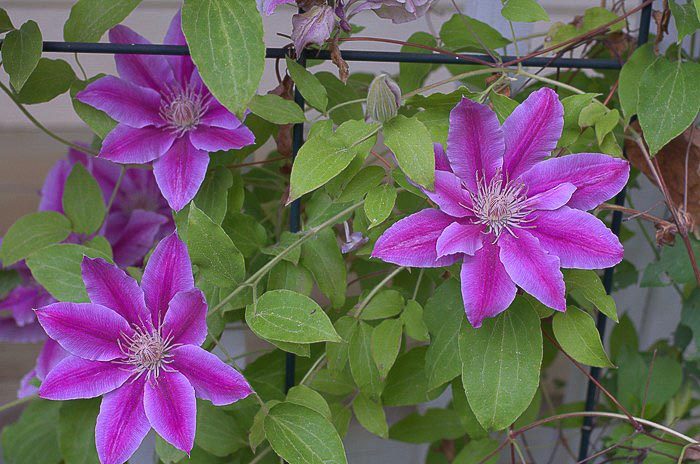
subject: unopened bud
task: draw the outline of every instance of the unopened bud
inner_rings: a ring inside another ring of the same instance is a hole
[[[373,121],[383,123],[396,116],[401,105],[401,92],[399,86],[386,74],[381,74],[374,78],[370,85],[367,98],[366,113],[366,117]]]

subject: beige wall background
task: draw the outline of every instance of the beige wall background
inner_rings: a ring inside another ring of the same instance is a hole
[[[65,155],[66,149],[34,127],[3,93],[0,97],[0,236],[19,217],[36,209],[38,202],[38,191],[46,174],[54,162]],[[676,295],[663,289],[651,291],[634,289],[620,292],[615,296],[620,313],[629,311],[641,329],[643,340],[651,341],[653,333],[669,334],[678,319],[678,301]],[[348,438],[350,461],[354,464],[384,461],[388,463],[422,463],[423,447],[384,442],[368,434],[355,424]],[[29,19],[37,20],[45,40],[62,40],[62,28],[73,2],[65,0],[3,0],[2,5],[9,13],[16,26]],[[0,343],[0,404],[14,399],[20,377],[32,367],[39,347],[34,345],[12,345]],[[28,107],[34,116],[53,131],[70,140],[89,140],[91,135],[74,113],[68,96],[64,95],[51,102]],[[144,0],[141,5],[124,23],[156,43],[160,42],[172,17],[182,3],[175,0]],[[426,18],[404,25],[393,25],[368,13],[358,21],[367,27],[362,35],[406,39],[415,31],[429,29],[431,22],[437,29],[455,10],[450,0],[438,0],[429,22]],[[457,4],[464,13],[486,22],[501,30],[505,36],[511,35],[500,16],[501,0],[457,0]],[[569,21],[586,8],[604,3],[599,0],[540,0],[553,21]],[[283,46],[288,42],[276,32],[289,33],[293,9],[282,7],[279,13],[265,19],[266,43],[270,46]],[[80,60],[90,76],[100,72],[115,73],[113,58],[108,55],[81,55]],[[567,395],[571,400],[583,398],[585,382],[565,364],[555,375],[565,380],[573,376]],[[634,241],[627,246],[627,254],[636,264],[651,260],[651,252],[643,241]],[[396,72],[399,65],[388,63],[361,63],[351,62],[351,71]],[[653,189],[646,187],[635,199],[640,210],[659,201]],[[345,44],[346,49],[399,50],[394,46],[374,43],[360,44]],[[260,91],[264,92],[275,85],[273,63],[269,61]],[[233,332],[226,341],[232,351],[244,352],[244,341]],[[520,25],[517,34],[521,36],[544,30],[548,25],[539,23],[533,25]],[[147,446],[135,462],[150,462],[151,451]],[[13,418],[17,411],[0,414],[0,426]],[[540,438],[542,447],[551,445],[553,437],[545,432]],[[62,54],[61,58],[75,64],[74,56]],[[389,414],[390,418],[406,413],[398,410]],[[433,78],[439,79],[447,75],[438,73]],[[0,79],[6,81],[5,73],[0,73]],[[440,398],[438,402],[446,402],[448,398]]]

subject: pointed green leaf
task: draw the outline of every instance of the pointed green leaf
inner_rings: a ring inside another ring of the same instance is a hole
[[[465,315],[459,283],[455,279],[450,279],[438,287],[425,306],[424,319],[430,333],[431,344],[427,347],[426,360],[426,371],[429,389],[433,389],[450,381],[459,375],[461,371],[459,348],[458,341]]]
[[[59,412],[58,431],[59,446],[65,462],[69,464],[92,464],[99,461],[95,443],[95,435],[94,431],[100,404],[100,399],[91,399],[89,400],[77,400],[64,402]]]
[[[10,425],[5,426],[2,431],[2,443],[4,462],[8,464],[32,464],[36,463],[49,464],[57,464],[62,461],[62,457],[58,441],[58,433],[59,409],[63,403],[57,401],[33,400],[22,413],[18,421]]]
[[[519,22],[525,22],[548,21],[550,20],[549,16],[542,6],[539,5],[536,0],[507,0],[507,1],[501,11],[502,16],[510,21]]]
[[[431,190],[433,190],[435,165],[433,146],[430,134],[424,124],[415,118],[409,118],[402,115],[398,115],[383,125],[384,143],[394,154],[402,171],[414,182]]]
[[[107,31],[120,23],[140,4],[142,0],[79,0],[72,6],[68,20],[64,25],[63,34],[64,40],[76,42],[98,42]]]
[[[249,103],[249,107],[252,112],[265,120],[279,125],[301,123],[305,122],[305,116],[303,111],[294,101],[285,99],[275,94],[268,94],[264,95],[255,95]]]
[[[327,402],[324,397],[312,389],[304,385],[298,385],[291,388],[287,394],[287,402],[288,402],[304,406],[317,412],[329,420],[331,419],[331,412]]]
[[[429,409],[423,414],[413,413],[392,425],[389,431],[389,436],[391,439],[411,443],[428,443],[444,439],[456,439],[465,435],[465,431],[460,421],[459,415],[456,411],[449,409]]]
[[[381,184],[369,190],[364,206],[365,213],[370,222],[370,228],[380,224],[386,220],[393,210],[397,195],[396,189],[392,186],[388,184]]]
[[[345,302],[347,287],[347,273],[344,260],[332,229],[325,229],[301,246],[301,264],[312,273],[320,289],[331,301],[332,306],[337,308],[343,306]]]
[[[352,376],[359,389],[371,397],[378,398],[381,393],[383,386],[378,369],[371,353],[371,344],[373,328],[368,324],[364,322],[360,322],[358,328],[353,332],[349,347],[349,353],[348,357]]]
[[[380,378],[386,378],[398,355],[401,345],[403,323],[398,319],[388,319],[383,321],[373,329],[371,341],[371,353],[380,374]]]
[[[18,29],[13,30],[7,33],[3,42],[1,50],[2,54],[3,67],[10,77],[10,84],[16,91],[20,91],[38,64],[43,49],[42,35],[36,21],[29,20]]]
[[[288,72],[294,82],[296,87],[309,104],[320,111],[325,111],[328,104],[328,97],[326,89],[321,83],[315,75],[310,72],[304,67],[295,61],[287,57],[286,62]]]
[[[10,266],[18,261],[26,258],[32,253],[48,245],[66,240],[71,231],[71,225],[69,220],[61,214],[51,211],[43,211],[29,214],[21,217],[11,226],[3,238],[0,250],[0,258],[5,266]]]
[[[64,60],[54,60],[41,57],[36,67],[18,94],[17,97],[20,102],[26,104],[33,104],[47,102],[68,91],[72,83],[76,78],[75,74],[70,65]]]
[[[363,393],[359,393],[355,398],[352,405],[355,416],[360,424],[368,431],[382,438],[388,438],[388,427],[384,410],[381,404]]]
[[[63,208],[67,217],[71,220],[73,229],[76,233],[88,235],[96,232],[103,222],[106,211],[105,202],[101,188],[95,179],[85,168],[81,163],[75,163],[66,181],[62,201]]]
[[[557,340],[565,352],[577,361],[590,366],[601,367],[613,367],[602,345],[601,339],[593,319],[588,313],[570,305],[565,313],[557,312],[552,321],[552,329]]]
[[[563,273],[567,291],[572,298],[582,307],[586,309],[595,309],[601,312],[616,322],[618,321],[615,301],[605,290],[601,281],[595,271],[589,270],[566,269]]]

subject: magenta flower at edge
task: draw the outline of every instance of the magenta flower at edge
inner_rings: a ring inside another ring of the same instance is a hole
[[[442,267],[461,261],[461,287],[467,318],[474,327],[480,327],[485,318],[492,317],[505,310],[516,297],[516,285],[557,311],[566,311],[565,286],[560,268],[597,269],[614,266],[622,260],[623,249],[617,237],[596,217],[586,212],[618,193],[629,179],[629,166],[627,161],[596,153],[585,153],[546,159],[556,146],[563,128],[563,109],[554,91],[545,88],[531,94],[500,126],[495,113],[485,106],[464,98],[451,112],[446,154],[436,147],[435,192],[424,191],[439,208],[422,210],[395,223],[377,240],[372,256],[391,263],[415,267]]]
[[[81,101],[103,111],[119,123],[105,138],[100,151],[100,157],[122,164],[142,164],[152,162],[157,184],[172,209],[179,211],[194,197],[205,176],[209,162],[209,152],[236,149],[254,143],[254,135],[242,122],[215,99],[205,85],[189,56],[132,55],[124,54],[115,57],[119,77],[107,76],[97,80],[75,96]],[[149,42],[130,28],[119,25],[110,30],[109,37],[112,43],[140,44]],[[180,12],[173,20],[164,40],[166,44],[185,45],[185,38],[182,32]]]
[[[147,263],[140,286],[122,270],[100,259],[83,258],[82,274],[91,303],[55,303],[36,310],[38,320],[49,336],[71,354],[51,370],[40,388],[40,396],[47,399],[64,400],[103,396],[95,432],[98,455],[102,464],[122,464],[132,455],[151,428],[175,447],[189,453],[193,446],[196,423],[196,396],[218,405],[230,404],[249,395],[252,390],[241,374],[214,355],[200,347],[207,335],[206,317],[207,306],[203,293],[194,286],[190,259],[185,245],[174,233],[160,242]]]

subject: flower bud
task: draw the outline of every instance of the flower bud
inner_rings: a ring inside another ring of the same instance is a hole
[[[295,14],[292,19],[293,28],[291,36],[298,54],[309,44],[323,45],[330,36],[335,25],[335,14],[333,8],[327,5],[318,5],[313,7],[305,13],[299,14]]]
[[[398,109],[401,105],[401,92],[399,86],[386,74],[381,74],[374,78],[370,85],[367,98],[366,113],[366,117],[370,120],[377,122],[383,123],[397,115]]]
[[[366,0],[368,7],[374,11],[377,16],[385,19],[389,19],[394,23],[398,24],[413,21],[423,16],[428,10],[435,0]]]

